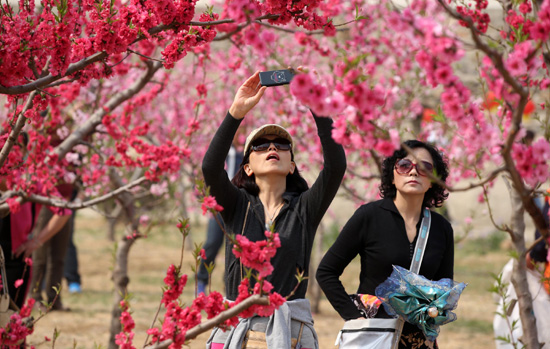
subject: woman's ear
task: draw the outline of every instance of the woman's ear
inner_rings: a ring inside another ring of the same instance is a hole
[[[253,170],[251,169],[249,164],[248,163],[244,165],[243,168],[246,174],[246,175],[250,177],[253,173]]]
[[[289,173],[292,174],[294,173],[296,166],[295,162],[293,161],[291,161],[290,165],[290,169]]]

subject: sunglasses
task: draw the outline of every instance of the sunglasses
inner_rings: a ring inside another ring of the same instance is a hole
[[[422,176],[428,176],[428,173],[433,173],[434,167],[432,164],[426,161],[421,161],[423,169],[418,164],[414,164],[411,160],[407,159],[402,159],[397,161],[395,165],[395,169],[398,174],[403,175],[407,175],[414,167],[418,174]]]
[[[269,140],[264,138],[259,138],[253,142],[251,146],[251,150],[257,152],[262,152],[268,150],[272,144],[277,150],[284,151],[289,151],[291,148],[291,144],[287,139],[281,138],[277,138],[273,140]]]

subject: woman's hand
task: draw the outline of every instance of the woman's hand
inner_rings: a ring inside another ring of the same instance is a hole
[[[22,244],[17,248],[15,252],[15,256],[18,257],[22,255],[24,260],[31,257],[34,251],[41,247],[42,247],[42,243],[40,243],[36,238],[28,241]]]
[[[236,119],[242,119],[259,101],[263,95],[265,91],[266,87],[260,85],[259,72],[258,70],[257,72],[246,80],[239,88],[236,94],[233,102],[229,110],[230,114]]]

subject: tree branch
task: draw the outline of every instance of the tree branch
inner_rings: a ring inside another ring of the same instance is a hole
[[[67,76],[74,74],[92,64],[105,59],[109,56],[107,52],[104,51],[95,53],[90,56],[83,59],[78,62],[70,64],[67,70],[62,74],[58,74],[54,75],[50,74],[27,84],[16,86],[6,87],[0,84],[0,94],[15,95],[28,93],[51,84]],[[152,28],[148,31],[151,36],[171,29],[175,29],[187,24],[177,23],[167,25],[160,25]],[[191,21],[186,25],[201,26],[208,26],[229,23],[233,23],[234,19],[223,19],[223,20],[204,22],[199,22]],[[258,19],[275,19],[280,16],[268,14],[257,18]],[[142,35],[132,42],[129,46],[146,38],[146,35]]]
[[[550,234],[547,223],[545,222],[541,212],[536,206],[530,194],[530,192],[525,186],[523,180],[516,167],[510,153],[517,134],[519,132],[522,120],[524,108],[528,100],[529,93],[509,72],[505,67],[502,55],[497,51],[492,49],[480,39],[476,29],[472,21],[469,17],[464,17],[451,8],[442,0],[438,0],[439,4],[454,18],[466,22],[469,28],[476,47],[486,54],[491,60],[502,77],[520,97],[518,105],[513,114],[512,126],[503,147],[501,154],[511,178],[512,184],[517,191],[526,210],[532,218],[536,226],[546,239]]]
[[[211,329],[230,318],[236,316],[253,305],[269,305],[269,297],[261,296],[256,294],[246,299],[242,302],[229,309],[224,311],[213,318],[199,324],[186,332],[185,339],[190,340],[196,338],[200,334],[205,332]],[[171,339],[145,347],[144,349],[155,349],[168,348],[172,343]]]
[[[263,22],[259,20],[255,20],[254,22],[261,25],[271,29],[288,33],[294,33],[299,32],[302,30],[298,30],[286,28],[278,26]],[[307,35],[313,35],[324,34],[324,30],[313,30],[315,31],[311,31],[303,32]],[[339,32],[349,31],[349,28],[343,28],[335,30]],[[336,27],[339,26],[343,26],[355,21],[350,21],[348,22],[337,25],[333,25]]]
[[[454,18],[465,22],[470,30],[472,38],[477,48],[486,54],[491,60],[493,64],[503,78],[513,89],[520,97],[519,104],[514,112],[513,121],[513,125],[510,132],[512,137],[508,137],[504,147],[503,152],[509,151],[515,139],[516,134],[518,133],[525,106],[527,104],[529,93],[510,73],[505,67],[502,55],[497,51],[490,48],[486,43],[482,41],[470,17],[463,16],[446,4],[444,0],[438,0],[439,4]]]
[[[27,119],[24,113],[31,108],[33,104],[33,100],[37,93],[37,91],[33,91],[28,97],[24,107],[21,111],[18,117],[14,127],[12,130],[0,152],[0,168],[2,168],[7,158],[9,153],[16,142],[20,132],[24,126]]]
[[[358,194],[344,182],[341,185],[341,187],[347,194],[351,199],[356,201],[361,202],[364,200],[364,197]]]
[[[380,179],[380,175],[374,174],[368,176],[362,175],[358,173],[352,168],[348,168],[347,171],[348,172],[355,177],[365,181],[378,180]]]
[[[446,187],[447,190],[451,192],[458,192],[467,191],[474,188],[481,187],[493,180],[502,172],[508,171],[506,166],[502,166],[494,170],[489,174],[487,178],[477,183],[471,183],[468,185],[464,187],[457,188],[451,187]],[[440,180],[436,178],[437,181],[441,181]],[[443,182],[441,185],[445,185]]]
[[[38,79],[30,83],[23,85],[9,87],[5,87],[0,84],[0,94],[14,95],[27,93],[43,87],[52,83],[62,78],[73,74],[78,71],[83,69],[89,65],[102,60],[108,57],[108,53],[104,52],[99,52],[85,58],[78,62],[70,64],[68,68],[63,75],[59,74],[55,75],[50,74],[44,77]]]
[[[155,62],[150,64],[147,70],[140,79],[136,80],[132,86],[125,90],[117,93],[106,103],[103,108],[98,108],[86,122],[79,127],[72,133],[60,144],[55,148],[54,153],[63,158],[69,150],[82,141],[87,135],[91,134],[102,121],[104,116],[129,99],[143,89],[152,78],[158,69],[159,69],[163,66],[159,62]]]
[[[93,199],[81,202],[70,202],[62,199],[42,196],[33,194],[29,195],[21,191],[13,191],[5,192],[1,201],[5,202],[0,205],[0,212],[4,209],[9,208],[4,200],[10,197],[19,196],[22,200],[22,202],[33,202],[48,206],[55,207],[66,208],[75,210],[85,208],[96,205],[119,195],[127,192],[132,188],[141,185],[149,180],[145,177],[141,177],[128,184],[121,186],[109,193]]]

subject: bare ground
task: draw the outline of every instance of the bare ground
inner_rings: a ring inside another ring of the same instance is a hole
[[[102,219],[81,215],[77,217],[75,239],[79,253],[83,290],[82,294],[70,294],[62,288],[61,294],[64,304],[72,310],[65,312],[50,312],[37,323],[34,334],[29,337],[28,343],[39,348],[83,348],[106,348],[108,343],[111,305],[113,299],[111,273],[114,244],[106,239],[106,225]],[[491,295],[487,290],[492,282],[490,272],[497,272],[507,259],[504,253],[475,254],[461,253],[458,245],[455,279],[470,283],[461,298],[457,312],[459,320],[443,327],[439,338],[440,348],[494,348],[491,326],[495,306]],[[132,247],[129,266],[131,304],[136,325],[134,345],[139,348],[145,341],[145,333],[151,324],[157,311],[161,294],[162,281],[169,263],[179,263],[181,247],[181,239],[176,229],[170,226],[165,226],[150,234],[147,239],[140,240]],[[334,348],[334,340],[343,321],[323,297],[319,313],[314,314],[315,327],[319,337],[321,348]],[[353,290],[358,268],[356,260],[343,275],[343,279],[349,290]],[[222,291],[223,273],[220,267],[213,275],[213,288]],[[190,348],[203,348],[209,333],[204,333],[189,344]],[[183,297],[187,303],[192,299],[194,284],[191,277]],[[191,252],[186,250],[184,264],[185,271],[192,273],[189,263]],[[199,227],[193,235],[197,241],[205,238]],[[55,329],[60,333],[54,344],[44,338],[53,339]],[[223,265],[223,256],[218,256],[219,265]]]

